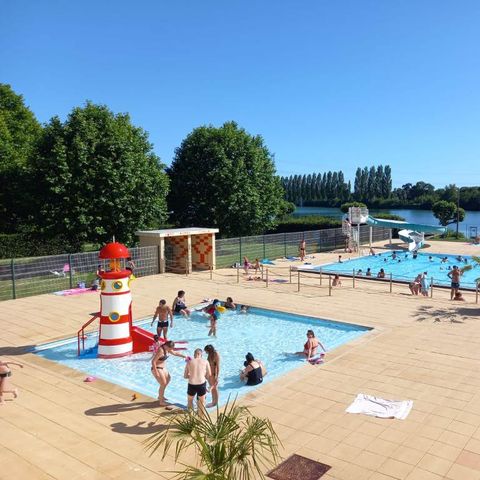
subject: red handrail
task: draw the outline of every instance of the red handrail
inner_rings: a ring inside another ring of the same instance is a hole
[[[94,320],[100,317],[100,312],[97,312],[93,314],[93,315],[81,328],[77,333],[77,355],[80,356],[81,350],[80,346],[80,342],[82,342],[82,351],[85,350],[85,336],[84,332],[85,328],[89,326]]]

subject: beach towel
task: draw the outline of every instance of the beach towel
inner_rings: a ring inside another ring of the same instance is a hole
[[[63,296],[68,296],[81,294],[86,293],[98,292],[98,290],[93,290],[90,288],[72,288],[74,289],[70,289],[54,292],[52,292],[56,295]]]
[[[360,413],[381,418],[390,418],[405,419],[408,415],[413,405],[413,400],[398,401],[385,399],[360,393],[356,397],[354,401],[345,411],[349,413]]]
[[[265,258],[263,259],[262,259],[260,263],[264,265],[275,265],[273,261],[269,259]]]

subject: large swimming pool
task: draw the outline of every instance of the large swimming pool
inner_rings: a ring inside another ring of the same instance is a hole
[[[202,348],[209,343],[213,344],[221,356],[220,400],[225,402],[229,395],[241,395],[257,387],[246,387],[239,379],[239,370],[243,368],[244,356],[248,351],[265,363],[268,373],[264,380],[264,384],[285,374],[295,375],[294,369],[306,362],[291,352],[302,350],[306,337],[306,331],[311,328],[329,351],[364,334],[369,328],[356,325],[340,323],[314,318],[255,308],[251,308],[248,315],[230,311],[222,315],[218,323],[217,339],[207,337],[209,320],[201,312],[193,312],[191,320],[176,317],[174,327],[169,333],[172,340],[188,340],[188,354],[192,355],[195,348]],[[144,353],[116,359],[96,359],[97,334],[88,336],[86,344],[87,353],[78,358],[76,338],[39,347],[36,351],[38,355],[69,367],[156,398],[158,393],[158,384],[151,374],[150,367],[151,354]],[[168,368],[173,379],[165,392],[169,401],[185,406],[187,383],[183,378],[184,360],[177,357],[169,357]],[[150,324],[150,318],[135,323],[146,329],[154,331]]]
[[[447,274],[455,264],[460,268],[471,265],[472,269],[465,272],[461,278],[461,288],[474,289],[476,284],[475,280],[480,277],[480,266],[472,260],[471,256],[460,256],[455,255],[420,253],[414,259],[413,254],[402,251],[396,251],[396,259],[392,258],[393,252],[389,251],[372,255],[355,258],[338,263],[329,264],[308,268],[310,270],[336,273],[349,276],[353,275],[353,269],[359,276],[359,270],[364,277],[369,267],[374,278],[382,267],[388,280],[391,272],[393,280],[407,282],[413,280],[418,274],[427,271],[430,283],[432,277],[434,285],[449,286],[451,281]],[[447,261],[441,261],[446,257]]]

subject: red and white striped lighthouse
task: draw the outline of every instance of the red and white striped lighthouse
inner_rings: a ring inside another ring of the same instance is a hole
[[[114,358],[131,354],[133,350],[133,344],[131,335],[132,319],[132,313],[131,309],[132,299],[129,284],[132,271],[125,269],[125,260],[131,256],[128,250],[123,244],[114,242],[107,245],[100,250],[99,258],[108,262],[108,270],[98,272],[101,279],[101,296],[100,325],[98,351],[98,358]]]

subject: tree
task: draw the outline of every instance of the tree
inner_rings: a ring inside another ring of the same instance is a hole
[[[115,235],[118,240],[128,243],[133,241],[136,230],[149,227],[158,227],[166,218],[166,197],[168,189],[168,180],[158,157],[154,154],[146,132],[141,128],[133,126],[127,114],[114,114],[107,107],[88,102],[84,107],[74,108],[64,123],[55,117],[46,126],[38,147],[38,153],[32,164],[37,189],[38,205],[38,222],[46,235],[64,235],[72,246],[77,248],[84,242],[105,242]]]
[[[32,203],[29,197],[28,186],[30,182],[26,168],[41,132],[41,126],[29,108],[25,106],[23,97],[15,93],[10,85],[0,83],[0,183],[2,187],[0,191],[0,232],[11,233],[18,230],[28,216]]]
[[[222,236],[241,236],[259,234],[274,226],[282,209],[283,193],[279,178],[276,176],[273,156],[265,145],[261,136],[252,136],[234,122],[227,122],[222,127],[204,126],[194,129],[184,140],[177,150],[169,173],[171,180],[171,192],[168,203],[174,212],[174,219],[181,226],[205,225],[219,228]],[[297,177],[298,195],[302,194],[303,181],[301,177]]]
[[[247,408],[238,406],[233,402],[227,404],[222,412],[217,409],[215,417],[205,411],[203,415],[198,415],[191,410],[183,411],[172,415],[165,428],[149,437],[145,443],[152,456],[159,449],[163,449],[162,461],[174,446],[175,463],[179,460],[181,454],[188,448],[193,448],[198,459],[197,466],[183,464],[184,470],[177,473],[176,477],[182,480],[229,480],[233,479],[248,480],[255,478],[265,478],[262,470],[270,466],[280,458],[278,448],[280,441],[272,426],[270,420],[252,416]]]
[[[392,186],[391,167],[387,164],[384,169],[384,175],[382,185],[382,197],[386,199],[390,197],[391,195],[392,190]]]
[[[432,209],[433,214],[439,221],[440,225],[445,226],[457,222],[457,206],[455,203],[442,200],[433,204]],[[458,220],[463,221],[465,217],[465,210],[462,208],[458,208]]]

